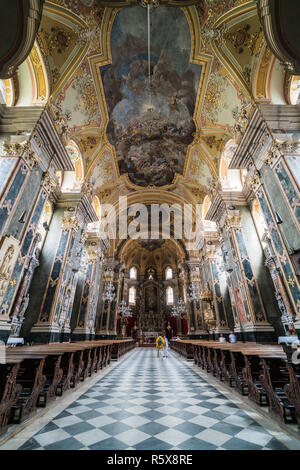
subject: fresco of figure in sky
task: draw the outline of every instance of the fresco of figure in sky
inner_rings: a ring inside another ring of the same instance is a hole
[[[182,174],[188,147],[192,142],[195,126],[193,118],[201,73],[201,66],[190,62],[191,42],[189,26],[183,9],[161,5],[151,13],[151,101],[149,91],[147,43],[147,10],[139,6],[121,9],[117,15],[112,28],[111,41],[112,64],[100,67],[109,117],[107,132],[110,143],[115,147],[120,173],[127,174],[132,182],[141,186],[155,185],[159,186],[171,184],[176,174]]]

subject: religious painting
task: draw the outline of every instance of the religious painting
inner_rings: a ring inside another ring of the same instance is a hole
[[[158,295],[157,288],[155,285],[151,284],[149,286],[145,287],[145,312],[152,312],[157,313],[158,311]]]
[[[111,44],[112,64],[100,68],[108,112],[110,119],[107,128],[107,135],[110,142],[115,148],[120,174],[127,174],[132,182],[141,186],[153,185],[160,186],[172,183],[176,173],[182,174],[188,146],[192,143],[195,126],[193,118],[202,66],[190,63],[191,42],[189,26],[184,12],[179,8],[161,5],[151,13],[150,88],[149,84],[147,26],[147,10],[139,6],[121,9],[116,16],[111,33]]]
[[[244,307],[243,300],[241,296],[240,290],[237,288],[234,289],[235,293],[236,304],[239,315],[239,316],[241,323],[247,323],[246,313]]]

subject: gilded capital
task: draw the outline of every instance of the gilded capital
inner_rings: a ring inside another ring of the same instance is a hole
[[[33,150],[30,141],[25,141],[20,143],[18,142],[4,142],[2,146],[4,152],[6,156],[17,157],[21,157],[32,170],[37,164],[38,166],[41,162],[41,161]]]
[[[241,228],[241,218],[240,211],[238,210],[229,210],[227,213],[225,220],[225,226],[228,228]]]
[[[251,189],[255,192],[257,191],[261,184],[261,180],[260,175],[258,171],[259,170],[254,170],[253,175],[248,178],[248,182]]]
[[[45,189],[49,194],[53,192],[56,188],[57,184],[57,181],[52,178],[51,177],[49,171],[45,172],[43,177],[42,184]]]
[[[76,215],[72,216],[63,216],[62,219],[62,228],[65,229],[73,229],[77,230],[79,228],[80,224]]]

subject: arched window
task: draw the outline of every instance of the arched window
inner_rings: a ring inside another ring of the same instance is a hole
[[[135,286],[131,286],[129,289],[129,304],[131,305],[135,305],[136,303],[136,288]]]
[[[167,267],[165,272],[165,276],[166,280],[172,279],[173,277],[173,271],[171,267]]]
[[[166,290],[166,299],[167,305],[170,305],[174,304],[174,295],[173,288],[169,286],[168,286]]]
[[[135,268],[134,266],[130,268],[129,274],[129,278],[135,280],[137,279],[137,271],[136,266]]]

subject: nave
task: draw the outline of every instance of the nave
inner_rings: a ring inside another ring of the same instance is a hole
[[[243,400],[203,373],[191,362],[185,361],[173,352],[169,353],[169,358],[158,358],[155,349],[137,348],[119,362],[112,365],[103,373],[60,400],[42,417],[38,417],[20,432],[1,446],[0,450],[10,449],[29,450],[273,450],[300,450],[300,440],[282,430],[279,426],[256,411]]]

